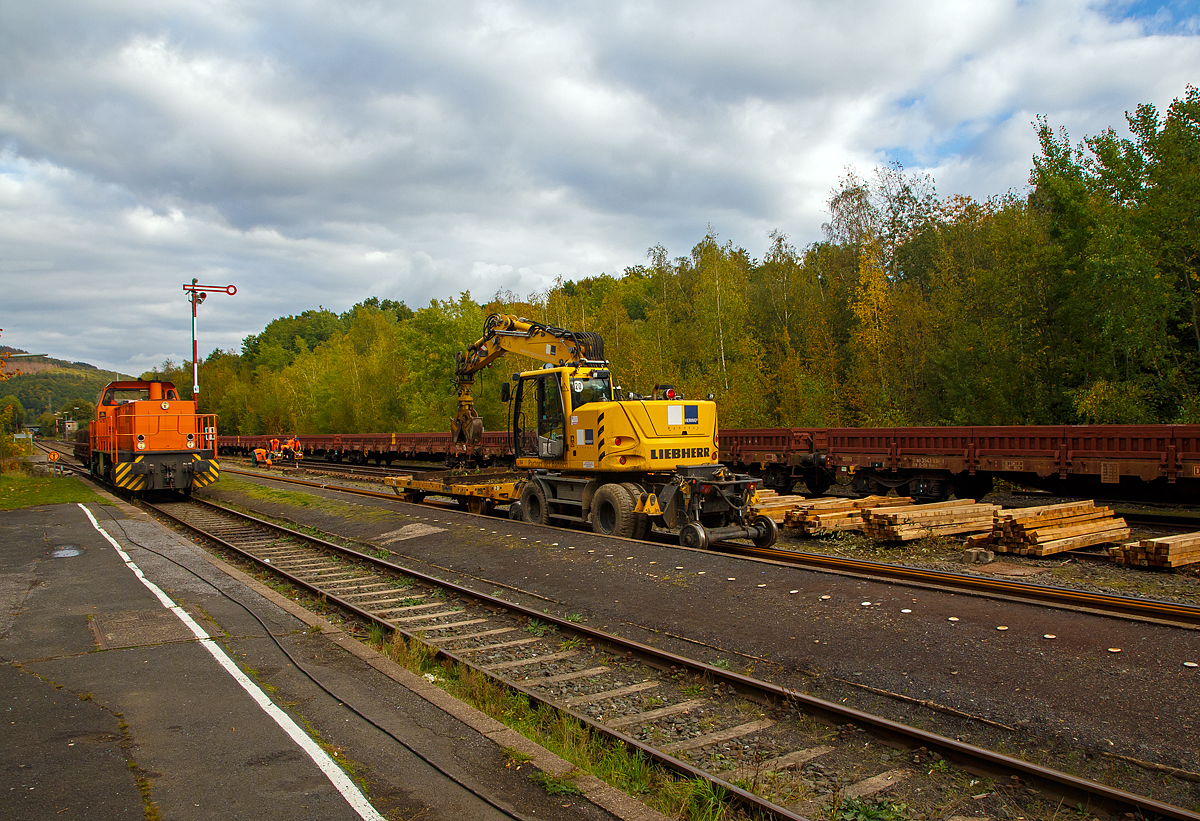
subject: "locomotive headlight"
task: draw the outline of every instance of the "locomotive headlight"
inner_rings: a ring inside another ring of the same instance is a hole
[[[187,443],[187,447],[190,448],[194,447],[194,441],[191,440],[191,437],[189,437],[189,441]]]
[[[144,442],[145,440],[145,435],[143,434],[138,434],[136,438],[138,442]]]
[[[138,442],[137,445],[137,449],[142,450],[146,449],[145,448],[145,443],[143,442]]]
[[[189,433],[186,438],[190,443],[194,438],[194,434]]]

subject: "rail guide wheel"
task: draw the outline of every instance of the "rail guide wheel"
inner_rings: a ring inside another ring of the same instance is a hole
[[[681,546],[690,548],[703,549],[707,549],[709,545],[709,538],[706,529],[699,522],[688,522],[680,531],[679,541]]]
[[[778,528],[774,520],[768,516],[760,514],[754,517],[749,525],[757,532],[752,538],[753,544],[759,548],[767,548],[772,546],[776,541],[778,537]]]

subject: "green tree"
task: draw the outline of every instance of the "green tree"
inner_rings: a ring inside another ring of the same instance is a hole
[[[11,394],[0,399],[0,423],[6,427],[0,428],[0,432],[9,433],[19,432],[26,419],[26,412],[19,399]]]

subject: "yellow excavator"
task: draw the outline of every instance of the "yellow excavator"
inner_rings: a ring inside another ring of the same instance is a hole
[[[492,314],[487,320],[483,337],[457,356],[455,377],[459,405],[451,427],[455,443],[465,450],[480,445],[485,426],[473,406],[474,375],[510,352],[546,363],[539,369],[515,374],[501,385],[501,399],[508,407],[516,466],[529,471],[509,516],[540,524],[588,523],[599,534],[643,538],[653,525],[679,534],[681,545],[702,548],[717,540],[746,537],[762,548],[774,544],[779,531],[769,516],[753,516],[750,505],[756,500],[756,478],[734,473],[718,462],[717,418],[715,402],[688,400],[669,385],[656,386],[652,397],[619,397],[604,356],[603,339],[596,333],[569,331],[511,315]]]

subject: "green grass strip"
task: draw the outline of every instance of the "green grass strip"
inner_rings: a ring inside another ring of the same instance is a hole
[[[0,473],[0,510],[13,510],[42,505],[73,503],[89,503],[110,504],[80,479],[69,476],[34,476],[21,472]]]

